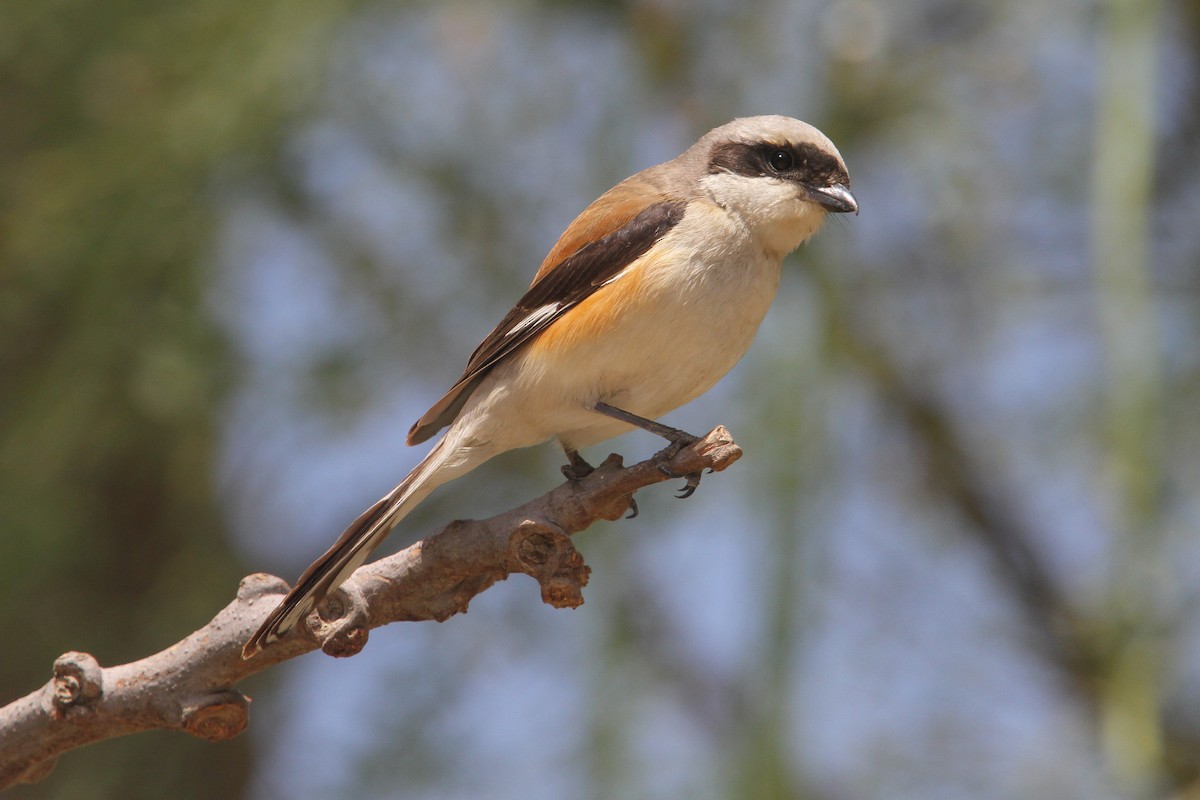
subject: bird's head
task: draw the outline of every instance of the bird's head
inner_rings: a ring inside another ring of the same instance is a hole
[[[848,170],[837,148],[824,134],[809,124],[785,116],[760,116],[736,119],[707,133],[683,157],[705,173],[698,179],[703,191],[712,201],[741,217],[764,248],[780,256],[792,251],[817,231],[827,213],[858,212],[857,200],[850,191]]]

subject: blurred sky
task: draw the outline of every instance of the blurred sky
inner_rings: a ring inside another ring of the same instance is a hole
[[[1121,705],[1087,699],[1033,643],[1040,635],[972,524],[927,474],[923,445],[878,374],[847,357],[836,333],[845,327],[939,410],[971,455],[971,476],[1036,539],[1028,544],[1053,581],[1088,620],[1122,614],[1165,633],[1153,643],[1155,704],[1195,702],[1200,665],[1194,616],[1197,504],[1197,165],[1179,139],[1195,121],[1195,34],[1182,7],[1070,1],[995,4],[935,0],[663,3],[607,4],[370,4],[337,33],[316,104],[292,123],[269,169],[230,162],[212,180],[221,220],[210,306],[232,338],[241,370],[222,417],[219,483],[246,564],[292,577],[361,509],[399,480],[425,450],[404,448],[406,427],[455,379],[472,348],[521,292],[560,230],[595,196],[628,174],[674,156],[710,127],[742,114],[783,113],[817,124],[841,145],[863,213],[834,223],[789,261],[782,292],[750,355],[715,391],[669,418],[696,433],[726,423],[747,456],[682,504],[663,489],[643,492],[639,519],[597,526],[576,540],[594,570],[583,608],[569,613],[541,606],[531,583],[518,577],[481,595],[464,618],[376,631],[363,655],[343,662],[312,655],[280,669],[287,677],[256,697],[251,735],[266,758],[254,797],[756,797],[755,778],[783,767],[784,795],[836,798],[1033,798],[1154,796],[1157,777],[1119,763]],[[1106,26],[1125,5],[1150,15],[1155,33],[1150,127],[1161,163],[1148,204],[1131,185],[1127,215],[1149,214],[1152,245],[1110,304],[1097,266],[1102,94],[1114,37]],[[561,454],[550,446],[506,457],[442,491],[392,536],[396,548],[453,517],[489,515],[556,485]],[[1111,403],[1148,380],[1154,391],[1133,398],[1153,419],[1153,508],[1131,507]],[[658,443],[632,434],[592,452],[647,456]],[[1111,345],[1133,332],[1150,348],[1115,362]],[[1149,375],[1122,373],[1128,363],[1154,365]]]

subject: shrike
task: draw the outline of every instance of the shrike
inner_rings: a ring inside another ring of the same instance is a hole
[[[858,212],[845,164],[831,140],[807,123],[783,116],[740,118],[709,132],[677,158],[631,176],[601,196],[572,222],[542,263],[528,291],[472,354],[461,378],[408,432],[408,445],[422,443],[449,425],[448,431],[407,477],[354,521],[331,548],[314,562],[243,648],[247,659],[288,632],[360,566],[400,520],[437,487],[461,476],[499,453],[556,439],[572,462],[566,470],[580,476],[591,470],[577,451],[640,426],[683,446],[695,438],[652,421],[701,395],[727,373],[746,352],[778,288],[783,258],[817,232],[827,213]],[[699,476],[689,476],[685,495],[694,489]]]

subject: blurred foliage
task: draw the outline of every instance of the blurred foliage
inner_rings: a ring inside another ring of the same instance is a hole
[[[342,0],[154,3],[13,0],[0,7],[0,604],[6,611],[0,624],[0,696],[11,700],[46,681],[55,655],[68,648],[90,651],[106,665],[136,659],[178,639],[228,601],[244,568],[233,557],[212,488],[215,415],[231,374],[226,346],[206,307],[214,219],[211,202],[212,173],[232,152],[249,159],[273,146],[282,123],[311,88],[323,39],[346,4]],[[70,756],[71,766],[13,797],[238,797],[248,772],[246,741],[216,747],[180,736],[157,735],[111,743]]]

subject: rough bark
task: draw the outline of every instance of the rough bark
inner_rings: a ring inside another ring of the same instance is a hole
[[[541,497],[489,519],[453,522],[441,531],[393,555],[362,567],[287,637],[247,662],[241,658],[241,647],[287,590],[286,581],[260,572],[242,579],[236,598],[203,627],[167,649],[136,662],[104,668],[89,654],[69,651],[55,660],[52,680],[38,690],[0,709],[0,790],[19,782],[36,782],[50,773],[59,755],[68,750],[105,739],[153,729],[177,729],[214,742],[232,737],[247,728],[249,699],[235,688],[239,680],[317,648],[332,656],[353,656],[365,646],[369,629],[397,621],[442,620],[466,611],[471,598],[513,573],[524,573],[538,580],[543,601],[560,609],[580,606],[590,571],[569,537],[600,519],[617,519],[625,513],[636,490],[677,476],[723,469],[742,455],[726,429],[720,426],[676,454],[673,446],[627,469],[615,454],[581,480],[565,483]]]

